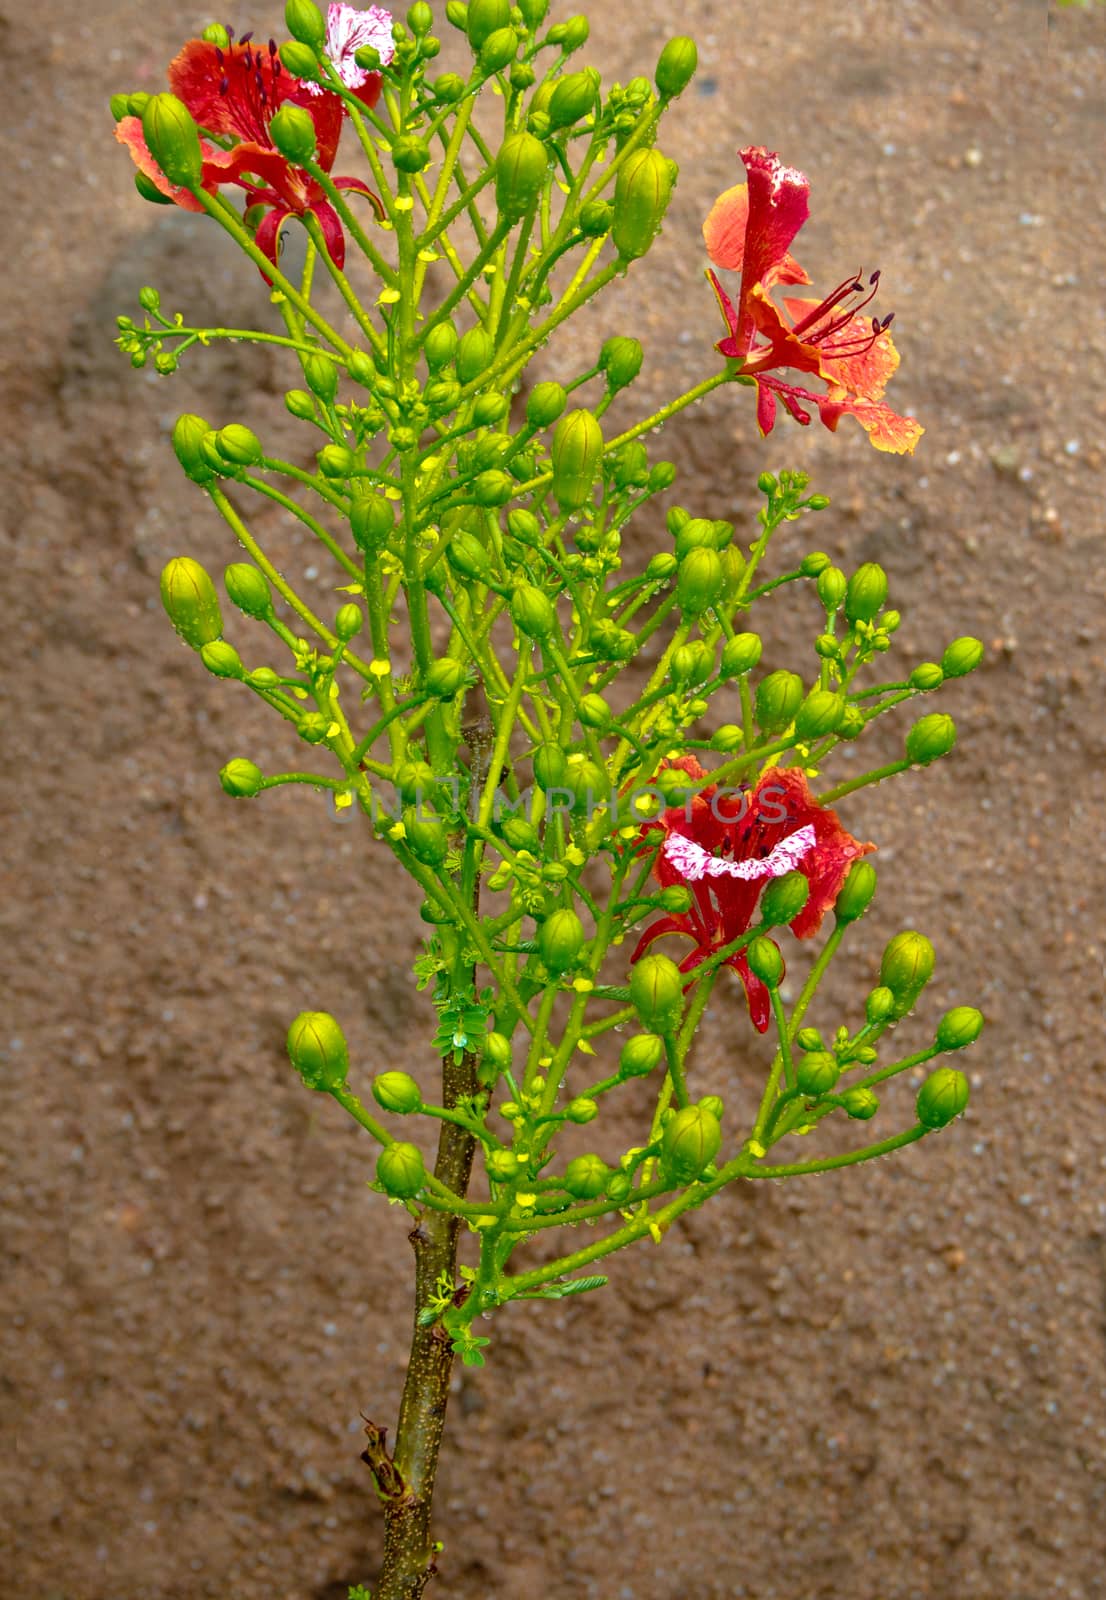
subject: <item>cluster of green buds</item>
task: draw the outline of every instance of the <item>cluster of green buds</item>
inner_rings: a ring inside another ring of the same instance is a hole
[[[608,87],[582,56],[590,30],[581,15],[550,22],[546,0],[449,0],[443,21],[465,38],[467,71],[438,73],[434,12],[414,4],[384,50],[373,44],[341,58],[312,0],[289,0],[289,41],[256,60],[337,98],[366,165],[364,218],[329,172],[308,101],[271,106],[273,155],[299,170],[307,246],[302,270],[267,248],[286,221],[213,193],[196,124],[174,95],[117,97],[120,128],[135,120],[162,174],[230,235],[270,283],[284,333],[188,326],[143,289],[144,325],[121,319],[119,343],[134,363],[171,373],[185,350],[223,338],[275,344],[294,370],[284,404],[305,432],[294,462],[241,422],[180,416],[172,444],[185,475],[206,497],[238,546],[223,575],[230,639],[214,580],[192,556],[175,556],[162,573],[162,602],[177,633],[213,676],[239,683],[282,717],[310,769],[265,774],[247,755],[228,760],[219,781],[238,800],[295,782],[355,815],[408,875],[428,934],[415,971],[437,1014],[432,1036],[446,1086],[436,1097],[391,1068],[371,1079],[372,1110],[349,1089],[349,1051],[335,1019],[303,1012],[289,1030],[288,1054],[308,1087],[332,1095],[380,1145],[374,1181],[395,1202],[463,1217],[481,1245],[465,1304],[444,1303],[458,1340],[476,1315],[517,1296],[570,1294],[603,1281],[573,1274],[622,1245],[653,1235],[726,1184],[842,1165],[842,1155],[779,1161],[768,1153],[831,1115],[864,1124],[881,1112],[881,1085],[973,1042],[983,1018],[966,1005],[948,1011],[925,1050],[882,1058],[933,973],[933,947],[914,931],[890,941],[859,1027],[823,1036],[805,1020],[827,966],[875,893],[875,872],[828,808],[865,786],[947,756],[957,740],[951,716],[928,710],[905,728],[900,758],[822,782],[841,745],[852,751],[872,724],[972,671],[984,656],[979,640],[955,639],[935,660],[895,665],[899,619],[881,566],[839,567],[820,549],[769,575],[772,540],[781,526],[825,517],[829,504],[797,470],[762,473],[758,514],[745,526],[672,502],[677,466],[653,453],[659,427],[722,384],[750,382],[731,362],[647,416],[633,410],[645,353],[629,333],[591,346],[577,325],[554,381],[541,354],[587,303],[647,255],[669,208],[678,171],[657,142],[660,119],[696,71],[692,41],[669,40],[651,75]],[[758,1092],[735,1082],[728,1119],[717,1095],[693,1095],[692,1041],[716,983],[742,981],[758,1028],[776,1028],[774,1061]],[[846,1157],[865,1161],[941,1128],[968,1103],[964,1074],[940,1065],[924,1080],[904,1127]],[[329,567],[331,601],[305,595],[267,551],[257,528],[265,510],[295,519]],[[451,1188],[432,1173],[419,1136],[398,1137],[392,1118],[458,1130],[483,1157],[477,1198]],[[791,667],[772,659],[749,613],[790,591],[813,641]],[[603,1219],[611,1226],[592,1243],[529,1270],[513,1270],[514,1251],[547,1227]],[[803,802],[802,824],[741,819],[740,808],[777,774]],[[800,994],[787,999],[785,950],[832,912],[832,925]],[[637,1109],[639,1143],[612,1149],[604,1116],[613,1094]],[[663,547],[641,564],[623,538],[647,506],[664,527]],[[847,840],[833,888],[809,870],[807,830],[825,855]],[[709,894],[712,876],[756,885],[739,916]],[[244,60],[223,28],[204,35],[227,74]],[[562,1136],[586,1125],[593,1149],[564,1158]],[[346,313],[336,324],[316,286],[328,278]],[[496,127],[475,106],[489,85]]]

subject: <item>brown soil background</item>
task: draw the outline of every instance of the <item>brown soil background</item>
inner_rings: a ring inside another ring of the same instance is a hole
[[[813,177],[813,214],[800,253],[821,286],[878,261],[904,359],[895,394],[929,429],[913,462],[877,456],[853,425],[758,437],[745,393],[718,395],[663,440],[683,468],[678,497],[701,514],[752,516],[754,475],[765,466],[804,465],[834,506],[789,536],[776,559],[818,544],[846,563],[885,561],[902,614],[900,660],[928,659],[963,631],[987,640],[986,666],[940,698],[962,729],[955,757],[845,805],[851,831],[880,842],[881,893],[816,1013],[825,1025],[854,1014],[889,933],[914,924],[935,937],[939,972],[903,1039],[920,1041],[947,1004],[979,1002],[991,1025],[969,1060],[974,1102],[954,1128],[884,1164],[826,1178],[731,1191],[655,1249],[617,1258],[604,1295],[500,1316],[487,1369],[458,1377],[439,1484],[443,1596],[618,1600],[922,1600],[1085,1600],[1106,1594],[1106,1205],[1101,1001],[1103,452],[1103,11],[1047,13],[1036,0],[711,6],[595,5],[588,58],[622,80],[650,66],[673,26],[699,37],[701,77],[668,118],[665,145],[683,171],[663,241],[582,330],[646,332],[653,397],[703,375],[717,331],[697,229],[710,200],[739,176],[738,145],[763,141]],[[173,381],[132,373],[112,346],[112,319],[151,281],[190,319],[253,320],[264,312],[256,277],[193,218],[139,204],[103,105],[112,89],[160,86],[165,63],[209,13],[127,0],[6,8],[1,37],[8,265],[2,452],[6,655],[4,956],[2,1414],[0,1595],[10,1600],[336,1600],[373,1573],[381,1534],[359,1443],[358,1409],[391,1421],[402,1377],[409,1299],[405,1216],[366,1191],[368,1144],[290,1076],[281,1045],[286,1022],[303,1006],[326,1006],[346,1022],[362,1079],[387,1063],[427,1073],[430,1009],[409,978],[422,927],[365,830],[337,828],[310,795],[232,805],[214,775],[232,754],[286,766],[290,744],[245,696],[207,677],[171,636],[155,596],[160,565],[185,550],[217,569],[233,557],[221,527],[176,471],[166,431],[181,409],[286,430],[280,394],[297,376],[267,356],[193,355]],[[741,1004],[726,994],[703,1028],[700,1082],[745,1114],[760,1071]],[[777,665],[817,624],[799,598],[757,615]],[[887,1131],[908,1117],[909,1085],[888,1095]],[[283,558],[301,579],[312,554],[289,539]],[[230,19],[269,32],[278,6]],[[630,1115],[610,1131],[612,1153],[638,1130]],[[641,530],[642,560],[661,539],[655,520]]]

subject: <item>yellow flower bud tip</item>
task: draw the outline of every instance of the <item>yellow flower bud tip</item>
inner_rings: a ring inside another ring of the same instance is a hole
[[[391,665],[389,660],[379,658],[372,660],[369,664],[370,673],[379,678],[389,677],[391,670]]]
[[[748,1140],[745,1147],[748,1153],[758,1160],[763,1158],[766,1154],[766,1149],[758,1140]]]

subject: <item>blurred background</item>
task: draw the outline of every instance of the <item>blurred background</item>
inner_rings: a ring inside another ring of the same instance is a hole
[[[711,201],[742,176],[737,148],[765,143],[812,177],[812,214],[799,255],[822,292],[859,266],[879,268],[903,363],[890,397],[928,429],[913,460],[877,455],[856,425],[758,434],[747,390],[718,392],[654,443],[680,465],[679,502],[752,529],[759,471],[802,466],[832,508],[781,536],[777,564],[818,545],[843,565],[886,564],[906,670],[964,632],[986,641],[985,665],[940,697],[961,728],[953,757],[841,805],[850,832],[878,842],[881,891],[816,1008],[815,1023],[855,1019],[889,934],[912,925],[935,939],[938,972],[902,1040],[921,1044],[947,1005],[980,1004],[990,1026],[968,1058],[973,1104],[950,1130],[881,1164],[816,1179],[732,1190],[636,1258],[617,1256],[602,1295],[512,1308],[493,1323],[487,1368],[457,1375],[439,1481],[440,1593],[462,1600],[839,1600],[1039,1600],[1103,1595],[1106,1410],[1106,1170],[1101,1010],[1104,324],[1103,13],[1018,0],[684,4],[603,0],[581,57],[617,80],[648,73],[671,31],[696,35],[701,69],[661,129],[682,174],[660,244],[544,358],[548,377],[579,369],[610,331],[642,337],[648,363],[622,417],[705,376],[720,332],[699,230]],[[223,796],[216,770],[238,754],[279,771],[295,746],[246,694],[206,676],[163,618],[156,577],[169,556],[187,552],[216,572],[235,555],[223,526],[178,471],[167,433],[183,409],[297,442],[282,403],[299,367],[225,345],[188,356],[174,379],[132,371],[111,340],[146,282],[189,321],[248,326],[269,313],[258,277],[203,219],[141,203],[106,107],[111,91],[163,88],[166,63],[212,16],[192,5],[57,1],[0,10],[7,248],[0,441],[6,650],[3,1101],[0,1341],[0,1595],[25,1600],[337,1600],[373,1575],[381,1540],[357,1413],[393,1423],[409,1334],[407,1215],[368,1192],[369,1140],[291,1075],[282,1046],[288,1020],[306,1006],[335,1012],[353,1045],[355,1085],[387,1066],[430,1080],[433,1013],[410,976],[424,930],[392,864],[357,822],[338,825],[321,798],[282,791],[247,805]],[[700,1082],[744,1116],[762,1060],[736,985],[713,1004],[702,1034]],[[818,612],[800,598],[757,613],[771,667],[809,650]],[[335,604],[309,545],[262,519],[294,581]],[[280,6],[260,1],[221,20],[283,38]],[[644,563],[666,535],[647,517],[627,559]],[[912,1089],[900,1084],[884,1115],[908,1121]],[[633,1098],[611,1141],[639,1134]]]

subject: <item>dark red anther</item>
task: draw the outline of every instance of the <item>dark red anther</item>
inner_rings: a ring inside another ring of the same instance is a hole
[[[228,25],[224,28],[228,38],[228,44],[233,44],[234,38],[234,29]]]
[[[881,274],[881,269],[875,269],[870,276],[869,281],[870,287],[878,284]]]
[[[882,320],[881,327],[881,331],[885,331],[893,321],[895,316],[894,311],[886,315]]]
[[[270,38],[268,42],[268,52],[271,58],[275,58],[277,54],[277,46],[274,39]]]
[[[240,44],[244,45],[248,44],[253,37],[253,30],[251,29],[242,35],[240,42]]]
[[[217,61],[221,68],[224,66],[224,52],[220,47],[216,46],[215,51]]]
[[[273,63],[273,74],[274,82],[281,73],[282,69],[282,62],[277,58]]]
[[[219,93],[224,96],[228,94],[229,90],[229,79],[224,75],[220,82],[219,89]]]
[[[245,66],[248,73],[253,68],[254,62],[252,51],[247,46],[245,53]]]

